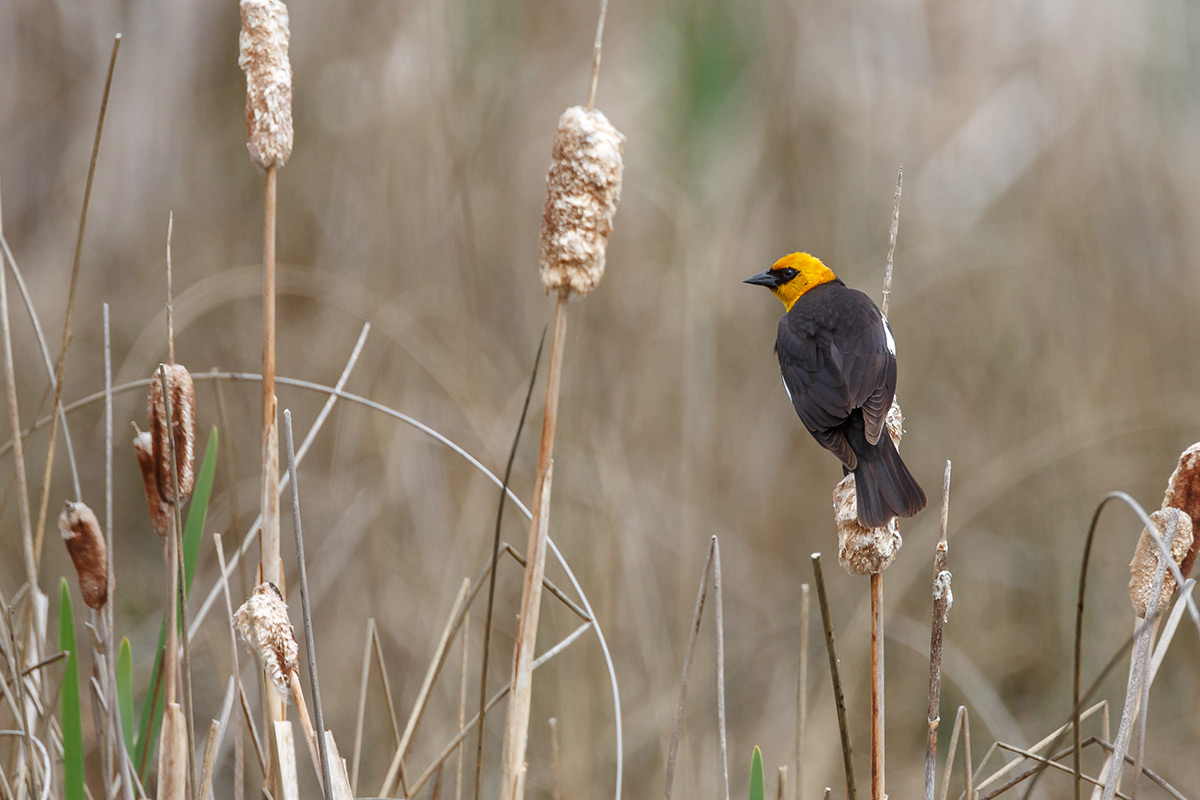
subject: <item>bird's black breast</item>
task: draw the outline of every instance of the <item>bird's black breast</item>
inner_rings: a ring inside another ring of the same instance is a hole
[[[779,322],[776,349],[784,382],[796,411],[807,428],[823,446],[835,452],[847,466],[853,467],[854,457],[839,429],[857,409],[861,409],[866,435],[872,444],[877,441],[894,394],[896,379],[895,357],[888,347],[889,339],[882,314],[869,297],[836,280],[813,288],[800,297]]]

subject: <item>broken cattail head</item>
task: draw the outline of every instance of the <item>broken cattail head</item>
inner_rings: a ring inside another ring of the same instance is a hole
[[[553,146],[551,163],[547,177],[548,194],[542,222],[539,258],[542,282],[548,290],[567,291],[585,295],[595,287],[603,276],[607,238],[612,229],[616,208],[620,195],[623,165],[622,152],[624,136],[615,129],[601,112],[577,107],[568,108],[561,116]]]
[[[279,0],[240,0],[242,26],[239,41],[239,65],[246,75],[247,85],[246,118],[249,155],[254,163],[263,168],[284,166],[290,156],[293,144],[292,97],[292,72],[288,56],[290,33],[287,7]]]
[[[1185,450],[1180,456],[1178,464],[1169,480],[1162,508],[1178,508],[1191,518],[1193,531],[1200,528],[1200,441]],[[1185,578],[1189,575],[1200,552],[1200,537],[1195,537],[1181,564],[1181,571]]]
[[[165,539],[170,529],[171,510],[169,505],[163,500],[158,491],[151,433],[147,431],[138,431],[133,440],[133,446],[142,474],[150,518],[153,528],[160,538]]]
[[[833,495],[833,505],[839,545],[838,553],[839,562],[846,571],[855,575],[868,575],[881,572],[889,566],[896,556],[903,543],[896,518],[892,518],[887,525],[877,528],[866,527],[858,520],[855,478],[852,473],[845,476],[836,486]],[[885,430],[898,448],[903,431],[903,419],[898,403],[894,401],[885,420]]]
[[[1147,530],[1143,529],[1138,541],[1130,567],[1131,578],[1129,584],[1130,600],[1136,615],[1143,618],[1147,615],[1153,594],[1153,586],[1159,562],[1160,549]],[[1170,549],[1175,564],[1181,563],[1193,544],[1193,530],[1191,518],[1185,513],[1176,508],[1165,508],[1150,514],[1150,520],[1155,526],[1156,531]],[[1176,582],[1169,568],[1165,573],[1157,608],[1162,609],[1176,588]]]
[[[107,601],[108,589],[107,549],[96,515],[85,503],[67,501],[57,521],[69,554],[77,571],[80,591],[86,605],[95,610],[103,608]]]
[[[276,691],[283,698],[288,697],[290,675],[298,671],[298,648],[286,606],[278,589],[273,583],[263,582],[256,587],[251,597],[236,610],[234,617],[235,625],[241,637],[256,654]]]
[[[171,462],[171,438],[173,436],[180,494],[184,502],[191,496],[194,482],[194,447],[195,443],[194,390],[192,378],[186,368],[178,364],[164,365],[172,419],[167,421],[167,405],[164,399],[162,375],[156,370],[151,380],[148,398],[148,410],[156,489],[163,502],[170,504],[175,502],[174,485]]]

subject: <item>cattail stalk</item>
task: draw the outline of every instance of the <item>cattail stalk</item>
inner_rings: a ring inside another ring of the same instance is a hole
[[[593,55],[593,71],[587,108],[569,107],[560,118],[547,179],[548,192],[542,220],[539,256],[541,278],[546,290],[557,294],[541,445],[518,633],[513,662],[513,696],[509,706],[501,769],[500,800],[520,800],[523,794],[533,666],[550,504],[550,477],[561,380],[568,296],[572,293],[585,295],[594,289],[604,274],[607,239],[612,227],[621,187],[623,137],[593,105],[600,58],[605,8],[602,3]]]
[[[253,163],[265,170],[264,210],[262,415],[260,504],[262,519],[260,551],[261,579],[283,587],[279,526],[279,458],[275,387],[276,237],[277,171],[290,157],[293,144],[292,101],[292,72],[288,55],[290,35],[288,10],[281,0],[240,0],[242,29],[239,38],[239,65],[246,74],[247,85],[246,118],[248,152]],[[285,707],[271,692],[264,692],[266,727],[285,718]]]

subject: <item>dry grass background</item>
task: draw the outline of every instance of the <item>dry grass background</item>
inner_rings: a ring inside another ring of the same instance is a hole
[[[739,281],[794,248],[819,254],[852,286],[879,293],[896,166],[907,173],[891,317],[902,358],[899,391],[906,414],[905,458],[934,497],[946,457],[955,461],[950,530],[956,601],[948,627],[943,710],[970,703],[977,741],[1033,742],[1069,713],[1072,614],[1083,532],[1102,493],[1122,487],[1153,509],[1180,450],[1199,438],[1200,154],[1199,10],[1183,2],[747,2],[612,3],[597,104],[627,136],[625,184],[604,283],[572,316],[560,417],[552,531],[589,593],[614,651],[626,714],[626,787],[630,798],[658,793],[696,581],[711,534],[720,535],[724,560],[733,784],[741,786],[752,745],[763,744],[768,768],[790,753],[801,590],[814,549],[835,555],[828,495],[839,474],[786,404],[771,351],[778,304]],[[551,135],[561,109],[586,97],[594,2],[293,2],[296,152],[280,176],[278,374],[333,383],[364,320],[374,332],[348,389],[419,417],[499,470],[508,451],[537,340],[553,309],[536,276],[537,239]],[[236,3],[8,1],[0,15],[0,161],[5,229],[50,333],[61,325],[78,211],[112,33],[124,32],[93,197],[64,398],[102,389],[101,302],[112,304],[115,382],[148,376],[165,354],[164,249],[168,211],[173,211],[178,360],[190,367],[257,371],[260,363],[261,180],[246,159]],[[366,617],[377,616],[400,709],[410,706],[462,575],[475,574],[489,553],[496,488],[428,439],[361,408],[341,405],[301,473],[327,722],[349,746]],[[888,575],[889,784],[893,797],[915,796],[922,772],[930,564],[938,514],[931,510],[904,527],[907,545]],[[529,789],[549,796],[548,716],[560,719],[564,797],[605,797],[612,779],[611,709],[599,652],[591,638],[538,673]],[[157,625],[161,563],[131,451],[117,448],[117,630],[132,635],[140,685]],[[1197,788],[1197,640],[1181,636],[1151,699],[1150,765],[1186,792]],[[1085,682],[1129,632],[1125,569],[1139,525],[1118,512],[1103,523],[1085,641]],[[234,533],[251,521],[257,482],[258,388],[227,385],[237,474],[220,469],[209,528]],[[867,763],[867,582],[828,568],[861,771]],[[701,638],[675,796],[712,798],[718,790],[710,639]],[[809,793],[841,779],[827,675],[812,673]],[[103,490],[102,408],[96,405],[72,417],[86,499],[99,509]],[[23,420],[41,397],[44,372],[22,312],[14,313]],[[0,583],[7,595],[21,580],[16,506],[8,502],[0,535]],[[508,568],[499,583],[497,654],[509,651],[521,576]],[[452,728],[456,688],[446,684],[417,751],[432,756]],[[528,498],[536,461],[536,420],[519,452],[512,486]],[[278,397],[305,431],[322,398],[281,386]],[[224,665],[226,632],[214,616],[192,653]],[[196,683],[199,715],[216,714],[224,679]],[[43,588],[71,566],[52,538],[42,568]],[[117,398],[117,427],[145,415],[140,394]],[[574,625],[558,608],[543,614],[545,644]],[[211,386],[198,386],[200,431],[217,422]],[[368,787],[387,769],[382,747],[364,762]],[[211,586],[216,560],[205,546],[197,586]],[[504,538],[521,546],[526,528],[510,513]],[[31,475],[40,475],[44,434],[29,447]],[[60,457],[54,504],[70,486]],[[1105,688],[1113,701],[1123,694],[1122,674]]]

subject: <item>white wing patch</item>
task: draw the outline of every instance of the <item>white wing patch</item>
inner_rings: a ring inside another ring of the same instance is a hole
[[[781,377],[785,391],[789,397],[789,401],[792,401],[792,393],[787,385],[786,381],[781,372]]]
[[[886,317],[881,314],[883,320],[886,338],[886,343],[888,351],[895,357],[896,353],[895,343]]]

